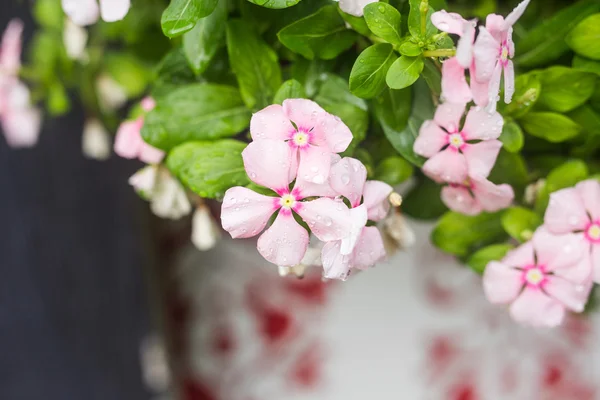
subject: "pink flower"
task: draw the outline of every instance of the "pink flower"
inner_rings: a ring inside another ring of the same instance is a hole
[[[253,182],[273,190],[278,196],[264,196],[244,187],[233,187],[226,191],[223,201],[221,219],[223,227],[234,238],[250,238],[262,232],[272,215],[278,214],[272,224],[259,238],[257,246],[259,252],[265,259],[279,266],[294,266],[301,262],[309,242],[308,232],[294,218],[295,213],[306,223],[317,238],[323,241],[340,240],[350,227],[349,210],[343,202],[323,197],[306,202],[306,198],[320,195],[305,186],[303,181],[297,180],[295,186],[290,191],[289,186],[294,177],[289,171],[293,166],[292,155],[298,149],[281,140],[261,139],[250,143],[242,154],[246,171]]]
[[[123,19],[129,11],[130,5],[130,0],[99,0],[99,5],[97,0],[62,0],[62,7],[65,13],[75,24],[84,26],[94,24],[98,19],[100,15],[105,22],[114,22]]]
[[[566,308],[575,312],[583,312],[591,286],[588,274],[579,262],[583,253],[583,244],[575,234],[556,236],[551,234],[542,226],[535,233],[532,240],[509,252],[501,262],[493,261],[487,265],[483,278],[484,290],[489,301],[498,304],[510,304],[510,314],[516,321],[536,326],[557,326],[562,322]]]
[[[4,77],[8,76],[13,77],[17,77],[21,64],[20,60],[22,47],[22,42],[23,22],[17,19],[13,19],[9,23],[3,35],[0,47],[0,76]]]
[[[250,124],[251,138],[256,141],[268,139],[284,142],[290,150],[285,149],[291,160],[290,173],[292,177],[298,176],[302,180],[319,184],[325,183],[329,174],[332,153],[338,153],[346,150],[352,139],[352,134],[346,125],[338,118],[328,113],[313,101],[304,99],[289,99],[284,101],[282,105],[271,105],[253,115]]]
[[[593,180],[587,180],[577,184],[574,188],[563,189],[551,194],[549,204],[545,214],[544,222],[547,229],[554,234],[561,234],[574,233],[585,248],[584,255],[581,261],[583,267],[591,271],[594,282],[600,283],[600,182]]]
[[[114,151],[121,157],[130,159],[137,158],[145,163],[154,164],[158,163],[163,159],[164,155],[163,151],[155,148],[144,141],[141,136],[141,130],[144,124],[144,116],[140,116],[136,120],[123,122],[120,126],[117,132],[114,144]],[[147,112],[155,107],[154,99],[147,97],[141,101],[142,108]]]
[[[486,19],[486,27],[479,27],[479,34],[473,47],[475,71],[472,76],[479,83],[489,82],[488,93],[489,110],[495,110],[499,90],[502,71],[504,71],[504,80],[505,90],[504,99],[505,103],[510,103],[515,90],[514,81],[514,67],[511,59],[514,55],[514,44],[512,40],[513,26],[523,13],[530,0],[523,0],[505,19],[501,16],[496,14],[489,14]]]
[[[490,212],[494,212],[509,207],[514,198],[514,192],[511,186],[507,184],[496,185],[484,178],[469,178],[461,184],[452,183],[441,190],[441,199],[448,208],[454,211],[467,215],[477,215],[483,211]]]
[[[497,139],[501,132],[503,124],[502,116],[496,112],[490,114],[479,107],[472,107],[467,115],[463,128],[458,128],[465,109],[465,104],[443,103],[437,109],[433,121],[429,120],[424,122],[420,129],[419,134],[414,144],[414,152],[430,159],[423,166],[424,173],[438,182],[462,183],[469,177],[487,177],[490,173],[502,144]],[[481,140],[477,143],[471,143],[476,140]]]
[[[366,181],[366,169],[360,161],[347,156],[331,167],[330,180],[331,187],[340,195],[346,198],[351,203],[350,217],[351,227],[341,240],[329,241],[323,248],[321,255],[325,278],[346,280],[352,268],[367,269],[383,259],[386,255],[382,237],[377,227],[366,227],[367,220],[379,221],[387,215],[390,207],[387,198],[392,191],[392,187],[385,183],[377,181]]]

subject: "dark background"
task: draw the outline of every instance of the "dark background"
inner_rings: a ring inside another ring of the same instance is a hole
[[[6,144],[2,134],[0,138],[0,399],[90,400],[150,399],[141,379],[139,344],[151,326],[144,274],[150,252],[142,249],[149,239],[146,227],[147,207],[127,185],[127,179],[139,166],[136,162],[119,159],[113,155],[109,161],[101,162],[85,159],[81,153],[82,111],[75,106],[68,116],[57,119],[46,118],[38,145],[34,149],[12,150]],[[34,28],[27,2],[3,0],[0,4],[0,28],[2,32],[10,18],[18,16],[26,22],[26,41]]]

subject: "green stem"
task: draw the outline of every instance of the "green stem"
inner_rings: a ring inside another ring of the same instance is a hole
[[[424,57],[451,57],[455,55],[456,51],[453,49],[440,49],[436,50],[427,50],[422,53]]]
[[[421,34],[424,38],[426,34],[427,15],[429,8],[428,0],[422,0],[420,4],[420,9],[421,29]]]

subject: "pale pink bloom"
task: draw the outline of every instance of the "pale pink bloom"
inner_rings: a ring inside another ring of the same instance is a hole
[[[253,115],[250,124],[250,132],[253,140],[257,141],[267,139],[285,142],[289,150],[285,149],[291,160],[290,177],[296,176],[304,181],[322,184],[328,179],[332,153],[339,153],[346,150],[352,139],[352,134],[346,125],[338,118],[328,113],[313,101],[305,99],[289,99],[284,101],[282,105],[271,105]]]
[[[130,0],[62,0],[62,6],[64,11],[67,15],[75,24],[84,26],[94,24],[100,17],[107,22],[114,22],[123,19],[129,11],[130,5]]]
[[[515,48],[512,39],[513,26],[523,13],[530,0],[523,0],[505,19],[501,16],[496,14],[489,14],[486,19],[486,27],[479,27],[479,34],[473,47],[475,69],[473,77],[479,83],[489,82],[488,93],[489,110],[495,110],[498,94],[500,90],[501,74],[504,70],[504,86],[505,90],[504,99],[505,103],[510,103],[515,90],[514,79],[514,66],[511,60],[514,55]]]
[[[260,254],[269,261],[280,266],[292,266],[300,263],[306,251],[309,241],[308,232],[294,219],[294,214],[298,214],[319,240],[325,241],[340,240],[350,227],[349,210],[343,202],[321,197],[311,201],[303,201],[307,198],[321,195],[306,187],[301,180],[297,180],[295,186],[290,191],[289,186],[294,177],[290,172],[292,165],[292,155],[298,149],[283,141],[264,138],[250,143],[242,153],[246,172],[254,183],[272,189],[277,195],[276,197],[262,195],[244,187],[234,187],[227,190],[223,200],[221,219],[223,228],[230,233],[233,238],[250,238],[262,232],[273,214],[277,215],[271,226],[259,237],[257,247]]]
[[[114,151],[121,157],[130,159],[137,158],[145,163],[154,164],[158,163],[164,158],[164,152],[146,143],[141,136],[141,130],[144,124],[144,116],[140,116],[135,120],[123,122],[119,127],[116,136],[114,144]],[[151,97],[146,97],[141,102],[142,108],[147,112],[153,109],[155,105],[154,101]]]
[[[362,17],[364,14],[363,10],[365,6],[371,3],[377,2],[379,0],[339,0],[339,6],[342,11],[348,14],[358,17]]]
[[[584,256],[581,261],[583,268],[588,268],[592,274],[594,281],[600,284],[600,182],[593,180],[587,180],[577,184],[574,188],[563,189],[551,194],[549,203],[544,220],[546,228],[552,233],[559,234],[574,233],[585,248]]]
[[[421,127],[417,138],[414,144],[414,152],[429,159],[423,166],[424,173],[438,182],[462,183],[469,177],[487,177],[493,167],[502,143],[496,139],[500,136],[503,124],[503,117],[496,112],[490,114],[479,107],[472,107],[467,114],[464,126],[460,128],[460,122],[465,110],[465,104],[442,103],[437,109],[433,120],[425,121]],[[481,141],[475,144],[470,141]]]
[[[489,212],[495,212],[506,208],[510,206],[514,198],[514,192],[511,186],[507,184],[496,185],[484,178],[469,178],[461,184],[452,183],[442,189],[441,194],[441,199],[448,208],[454,211],[467,215],[476,215],[484,211]]]
[[[13,19],[9,23],[3,35],[0,47],[0,76],[8,76],[17,77],[21,64],[20,60],[22,48],[22,42],[23,22],[17,19]]]
[[[88,158],[98,160],[100,161],[108,159],[110,156],[111,138],[109,133],[104,126],[99,120],[92,118],[85,121],[82,137],[82,153]]]
[[[583,312],[591,286],[588,272],[581,268],[580,260],[584,249],[583,243],[573,234],[555,236],[542,227],[537,229],[532,240],[509,252],[500,262],[495,261],[489,262],[483,276],[484,291],[489,301],[498,304],[510,304],[510,314],[518,322],[536,326],[556,326],[562,323],[566,309],[576,312]]]

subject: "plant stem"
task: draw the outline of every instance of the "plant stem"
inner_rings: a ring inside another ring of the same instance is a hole
[[[427,50],[422,53],[424,57],[449,57],[454,56],[456,51],[453,49],[440,49],[436,50]]]
[[[426,34],[427,15],[429,8],[428,0],[422,0],[420,4],[420,8],[421,30],[421,34],[424,38]]]

